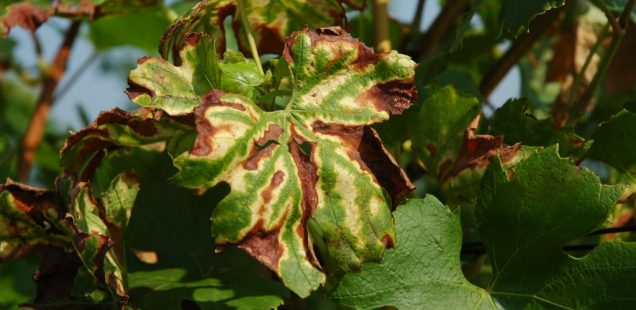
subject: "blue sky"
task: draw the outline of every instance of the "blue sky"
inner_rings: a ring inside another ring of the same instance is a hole
[[[62,89],[68,80],[84,63],[89,63],[89,66],[69,91],[56,102],[51,112],[51,117],[60,127],[77,130],[82,124],[77,112],[77,106],[82,104],[91,119],[95,118],[100,111],[109,110],[115,107],[125,107],[128,103],[128,99],[124,93],[126,86],[127,76],[123,73],[115,73],[103,74],[99,67],[99,61],[88,61],[95,56],[94,50],[89,40],[85,26],[79,38],[74,45],[67,72],[60,85]],[[44,58],[48,60],[52,59],[61,41],[62,37],[60,29],[65,29],[69,23],[65,20],[57,18],[53,18],[37,30],[36,35],[42,42]],[[27,68],[36,69],[37,63],[34,45],[27,31],[20,28],[14,28],[9,36],[17,42],[16,53],[19,61]],[[491,102],[496,106],[503,104],[508,98],[518,96],[519,92],[519,72],[515,67],[506,77],[490,97]],[[410,0],[394,0],[389,3],[390,15],[401,21],[410,21],[415,11],[416,1]],[[120,59],[128,62],[148,53],[134,48],[119,48],[108,52]],[[426,4],[424,17],[422,23],[422,29],[428,28],[440,10],[437,1],[428,0]]]

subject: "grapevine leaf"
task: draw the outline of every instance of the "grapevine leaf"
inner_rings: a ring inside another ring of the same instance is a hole
[[[101,113],[92,125],[70,135],[61,151],[60,165],[65,168],[65,172],[71,174],[81,181],[88,180],[107,152],[124,147],[138,146],[160,142],[164,142],[173,138],[183,138],[180,133],[189,129],[193,124],[186,118],[171,118],[160,112],[154,113],[143,110],[133,114],[116,108],[111,111]],[[103,180],[101,189],[105,188],[112,179]]]
[[[283,48],[284,40],[292,31],[306,27],[312,28],[336,25],[343,26],[345,19],[344,3],[356,9],[363,9],[367,2],[360,0],[342,0],[276,1],[269,0],[265,1],[243,1],[245,14],[249,23],[253,30],[259,54],[265,54],[269,53],[280,54]],[[202,31],[211,35],[218,40],[217,51],[221,54],[226,48],[225,28],[224,21],[229,15],[233,17],[233,28],[241,50],[249,54],[249,46],[246,40],[245,29],[239,26],[238,5],[239,0],[213,0],[199,2],[191,11],[173,23],[163,36],[160,45],[160,52],[166,60],[172,51],[175,63],[180,64],[178,52],[187,41],[182,39],[185,33]]]
[[[93,175],[92,181],[97,184],[128,171],[134,171],[138,175],[141,188],[135,203],[131,220],[126,235],[126,242],[135,254],[128,252],[130,303],[143,309],[168,308],[179,308],[183,299],[190,299],[204,309],[222,309],[226,307],[242,307],[263,308],[279,306],[290,293],[281,284],[257,275],[265,270],[245,253],[228,251],[219,255],[213,254],[213,241],[209,233],[210,227],[209,219],[212,208],[228,191],[222,188],[211,190],[201,196],[192,195],[191,191],[176,186],[168,182],[168,178],[176,172],[167,154],[161,150],[137,147],[119,149],[107,154]]]
[[[127,92],[132,101],[142,106],[162,109],[171,114],[182,114],[190,112],[200,103],[200,96],[213,89],[219,89],[251,96],[255,88],[265,81],[265,77],[261,74],[253,61],[232,53],[227,53],[223,63],[218,60],[214,51],[214,44],[211,38],[207,35],[199,33],[190,33],[185,36],[186,43],[180,51],[181,65],[175,66],[160,58],[144,57],[138,60],[139,66],[130,73]]]
[[[400,206],[394,213],[397,229],[398,246],[394,249],[388,250],[381,263],[368,263],[363,266],[363,271],[359,273],[349,273],[344,276],[330,296],[337,302],[352,307],[368,309],[386,306],[393,306],[403,309],[430,308],[469,308],[474,309],[495,308],[486,291],[473,285],[464,278],[461,269],[459,255],[461,244],[461,228],[459,212],[452,213],[433,196],[427,196],[423,199],[412,199]]]
[[[217,246],[236,245],[245,249],[279,275],[287,286],[301,296],[306,296],[325,280],[311,245],[312,241],[319,240],[325,243],[330,256],[345,270],[356,270],[363,261],[381,259],[385,247],[393,244],[394,232],[389,206],[399,201],[412,187],[404,173],[385,150],[374,130],[366,126],[386,120],[390,114],[398,114],[411,105],[415,92],[412,84],[415,64],[407,57],[394,52],[378,55],[337,27],[313,31],[307,30],[293,34],[286,45],[284,54],[293,78],[292,95],[284,110],[265,112],[247,97],[215,90],[203,96],[201,105],[194,110],[198,135],[191,151],[173,155],[179,172],[172,181],[189,188],[208,188],[225,181],[233,190],[216,208],[212,216],[213,232]],[[311,236],[307,227],[312,227]]]
[[[602,307],[624,303],[631,294],[621,283],[636,280],[636,272],[625,264],[636,256],[636,247],[630,243],[617,243],[601,245],[582,259],[575,259],[560,250],[568,242],[586,234],[603,224],[615,202],[623,192],[623,187],[601,185],[597,176],[587,169],[575,167],[568,160],[559,158],[557,147],[550,147],[531,156],[511,170],[506,171],[498,162],[492,162],[482,181],[482,195],[477,207],[477,216],[481,234],[493,267],[494,276],[489,287],[500,303],[512,308],[544,306],[561,306],[567,308],[582,308],[586,306]]]
[[[82,261],[89,271],[100,281],[107,284],[120,296],[126,296],[127,291],[125,282],[126,272],[123,250],[123,237],[139,187],[139,182],[134,175],[122,173],[115,178],[108,189],[96,196],[90,183],[81,182],[75,187],[73,201],[68,222],[74,233],[74,245]]]
[[[161,37],[164,31],[169,25],[169,21],[165,14],[158,11],[145,11],[135,12],[128,14],[106,16],[89,23],[89,32],[91,40],[97,50],[105,50],[114,47],[129,45],[143,49],[148,52],[156,53],[157,43]],[[140,27],[143,27],[143,31],[129,31]]]
[[[491,133],[495,135],[502,135],[505,143],[510,144],[519,143],[530,146],[548,146],[558,143],[561,156],[581,156],[589,146],[585,139],[577,135],[572,127],[561,128],[557,130],[554,122],[550,119],[546,119],[538,120],[526,112],[528,104],[527,99],[511,99],[500,108],[496,110],[492,118],[491,127]]]
[[[513,0],[503,0],[500,13],[502,32],[507,35],[515,35],[522,29],[527,27],[530,21],[538,15],[542,14],[549,10],[563,6],[566,0],[525,0],[521,1]]]
[[[530,156],[508,171],[497,159],[491,163],[482,181],[482,196],[477,207],[481,235],[493,267],[493,279],[487,290],[476,287],[463,278],[460,263],[461,232],[459,214],[451,212],[434,198],[429,196],[422,200],[411,200],[394,212],[397,228],[398,247],[387,251],[382,263],[366,263],[361,273],[345,275],[330,297],[343,304],[359,308],[372,308],[386,306],[405,308],[440,307],[494,309],[504,308],[519,309],[552,308],[615,308],[628,307],[634,301],[630,283],[636,279],[633,261],[636,257],[636,244],[619,242],[603,243],[582,258],[573,258],[561,250],[564,244],[591,231],[603,223],[614,203],[622,193],[622,187],[601,185],[597,177],[590,171],[577,168],[567,160],[559,157],[556,147],[551,147]]]
[[[592,137],[594,141],[590,150],[590,155],[611,165],[622,172],[627,172],[631,174],[636,174],[636,147],[633,142],[636,137],[636,113],[624,110],[613,116],[607,121],[601,124],[599,128],[595,131]]]
[[[60,225],[63,221],[65,210],[55,193],[13,182],[9,179],[4,185],[0,186],[0,262],[17,258],[29,252],[35,245],[50,245],[64,248],[70,246],[70,240],[64,232],[53,228]]]
[[[465,131],[480,112],[480,103],[476,97],[459,94],[451,85],[441,88],[433,88],[428,91],[428,95],[417,112],[412,122],[413,126],[413,147],[429,173],[442,178],[441,166],[446,162],[452,161],[456,158],[464,138]]]
[[[428,90],[428,94],[419,111],[411,114],[411,126],[413,141],[413,149],[429,173],[438,179],[451,199],[468,200],[473,200],[478,190],[477,186],[481,177],[491,158],[497,155],[506,163],[513,162],[521,145],[506,146],[503,142],[502,137],[495,137],[487,135],[476,135],[470,127],[471,123],[479,114],[480,104],[476,97],[462,94],[458,92],[451,86],[440,88],[435,87]]]
[[[215,270],[222,270],[216,272],[210,277],[199,280],[184,280],[186,274],[184,270],[178,268],[136,272],[130,275],[130,283],[132,290],[132,297],[137,307],[154,309],[159,308],[178,308],[187,299],[194,301],[202,309],[275,309],[283,304],[283,298],[289,297],[289,293],[282,284],[273,281],[256,275],[253,271],[259,268],[258,264],[245,253],[237,251],[227,251],[216,256]]]
[[[33,301],[33,305],[57,302],[70,299],[74,278],[81,263],[75,254],[69,251],[72,246],[70,237],[67,233],[63,220],[66,210],[57,195],[53,192],[20,184],[8,180],[4,185],[0,186],[0,262],[17,258],[32,251],[39,256],[41,263],[33,278],[37,286],[37,294]]]
[[[90,1],[74,0],[48,1],[50,0],[30,0],[26,1],[10,0],[4,0],[0,9],[0,31],[3,37],[7,37],[11,29],[17,25],[33,32],[51,16],[67,16],[86,17],[93,19],[112,14],[122,14],[141,10],[157,8],[158,1],[154,0],[94,0]]]

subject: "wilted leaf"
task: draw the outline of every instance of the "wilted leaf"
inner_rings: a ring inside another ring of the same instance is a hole
[[[633,301],[633,293],[630,285],[636,278],[633,261],[636,257],[636,244],[617,242],[602,244],[582,258],[573,258],[560,250],[564,244],[591,231],[603,222],[622,191],[620,187],[600,185],[595,175],[589,171],[579,169],[566,160],[559,158],[556,148],[548,148],[519,163],[512,171],[506,171],[497,160],[490,165],[482,182],[482,198],[477,208],[481,234],[493,266],[493,279],[487,289],[482,289],[468,282],[462,275],[459,258],[461,235],[459,214],[451,212],[434,198],[429,196],[423,200],[410,200],[395,212],[399,243],[396,249],[388,250],[382,263],[366,263],[361,273],[345,275],[331,296],[340,303],[359,308],[374,308],[388,305],[406,309],[417,308],[440,308],[444,307],[482,309],[587,308],[612,308],[629,307]]]
[[[175,164],[180,171],[173,179],[177,184],[190,188],[207,188],[225,180],[233,190],[215,209],[212,218],[214,235],[217,245],[239,245],[281,276],[285,284],[301,296],[306,296],[324,281],[324,275],[313,252],[312,241],[319,240],[325,243],[330,256],[344,270],[355,270],[363,261],[380,259],[385,247],[393,244],[394,231],[389,207],[400,200],[413,186],[383,147],[374,130],[365,126],[388,119],[390,114],[398,114],[411,105],[415,92],[412,83],[415,65],[408,57],[394,52],[378,55],[338,28],[296,32],[288,41],[284,54],[293,78],[291,97],[283,110],[265,112],[247,97],[215,90],[206,94],[195,111],[197,137],[191,152],[175,155]]]
[[[4,0],[0,9],[0,31],[5,38],[8,35],[11,29],[17,25],[33,32],[51,16],[62,16],[85,17],[93,19],[112,14],[121,14],[146,9],[156,9],[159,2],[155,0],[95,0],[91,1],[77,0],[62,0],[58,1],[40,0],[29,0],[25,1],[9,0]]]
[[[607,121],[603,123],[597,128],[592,137],[594,141],[590,150],[590,155],[603,161],[611,165],[620,171],[632,174],[636,174],[636,144],[633,143],[636,141],[636,113],[624,110],[613,116]]]
[[[4,185],[0,186],[0,262],[5,261],[19,257],[27,253],[36,245],[49,245],[64,248],[70,246],[70,240],[64,231],[59,229],[66,211],[55,193],[42,189],[36,188],[13,182],[9,179]]]
[[[531,20],[535,18],[536,16],[544,13],[549,10],[563,6],[565,4],[565,0],[503,0],[502,3],[500,15],[500,20],[503,33],[507,35],[516,35],[520,29],[528,27]]]
[[[307,27],[311,28],[332,26],[337,25],[344,26],[345,14],[343,3],[357,9],[363,9],[367,1],[357,0],[308,0],[274,1],[268,0],[266,1],[242,1],[247,19],[255,35],[255,39],[259,53],[264,54],[271,53],[280,54],[283,48],[285,38],[294,31]],[[210,1],[202,1],[191,9],[189,13],[177,20],[165,33],[160,45],[160,51],[163,57],[167,59],[172,51],[176,64],[180,64],[178,51],[187,43],[184,37],[185,33],[202,31],[217,39],[217,50],[221,55],[226,47],[224,20],[231,15],[233,19],[233,27],[241,51],[249,51],[244,28],[239,26],[238,0],[212,0]]]

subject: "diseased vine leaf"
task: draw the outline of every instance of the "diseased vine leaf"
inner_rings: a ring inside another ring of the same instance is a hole
[[[622,172],[627,172],[631,174],[636,174],[636,146],[633,141],[636,141],[636,114],[627,110],[623,110],[610,118],[609,120],[601,124],[594,133],[592,137],[594,141],[590,150],[590,155],[603,161],[611,165]]]
[[[191,112],[201,102],[200,97],[210,90],[217,89],[246,95],[252,97],[256,88],[267,80],[259,71],[254,61],[246,59],[238,52],[226,52],[223,62],[219,60],[214,51],[214,43],[208,35],[200,33],[190,33],[185,36],[185,44],[179,54],[182,61],[180,66],[175,66],[163,59],[151,57],[143,57],[138,60],[139,67],[130,72],[127,92],[132,101],[142,106],[156,108],[160,108],[173,115]]]
[[[503,0],[502,3],[500,15],[502,31],[504,34],[514,36],[522,29],[527,27],[530,21],[538,15],[542,14],[549,10],[563,6],[565,4],[565,0]]]
[[[153,0],[94,0],[90,1],[80,0],[61,0],[57,1],[43,0],[29,0],[25,1],[13,0],[3,0],[0,10],[0,32],[2,36],[7,37],[11,29],[17,25],[33,32],[51,16],[70,16],[85,17],[93,19],[112,14],[121,14],[148,9],[156,9],[159,1]]]
[[[109,187],[104,192],[96,193],[91,184],[83,182],[78,183],[73,191],[72,206],[68,223],[74,234],[74,246],[88,271],[100,281],[107,284],[120,296],[127,296],[126,279],[126,269],[124,255],[123,237],[125,232],[139,187],[139,183],[135,175],[128,173],[121,173],[115,177]]]
[[[355,9],[363,9],[367,1],[359,0],[302,0],[279,1],[265,0],[267,1],[243,1],[246,16],[255,36],[256,43],[259,54],[265,54],[269,53],[280,54],[283,48],[285,38],[295,31],[306,27],[313,28],[337,25],[344,26],[345,16],[344,3]],[[160,45],[160,52],[166,60],[172,52],[176,63],[180,64],[178,51],[188,42],[182,38],[186,33],[202,31],[217,39],[217,51],[221,54],[226,50],[226,44],[224,20],[231,15],[233,19],[232,24],[240,49],[249,55],[249,50],[244,28],[239,26],[238,0],[213,0],[209,1],[201,1],[186,14],[176,21],[171,26],[165,33]]]
[[[58,227],[63,220],[66,211],[54,192],[28,186],[14,182],[9,179],[4,185],[0,185],[0,262],[17,258],[31,251],[34,246],[38,245],[55,246],[63,248],[70,246],[70,240],[64,232],[51,227]]]
[[[588,147],[590,143],[586,143],[585,139],[577,135],[572,127],[561,128],[557,130],[553,120],[549,119],[538,120],[526,112],[528,105],[528,99],[511,99],[505,103],[502,107],[496,110],[492,118],[491,125],[491,133],[494,135],[499,135],[503,136],[504,142],[508,144],[521,143],[528,146],[547,146],[559,143],[559,151],[562,156],[572,156],[581,157]]]
[[[393,245],[394,229],[389,207],[400,200],[413,187],[403,172],[383,147],[376,133],[368,125],[386,120],[390,114],[398,114],[411,105],[415,92],[412,82],[415,64],[406,56],[397,53],[377,54],[338,28],[327,28],[314,31],[307,30],[293,34],[286,44],[284,55],[293,78],[291,96],[284,110],[265,112],[247,97],[215,90],[206,94],[195,111],[197,138],[191,151],[173,155],[179,172],[172,181],[189,188],[208,188],[225,181],[233,190],[215,209],[212,217],[214,237],[217,245],[236,245],[245,249],[278,274],[287,286],[301,296],[306,296],[326,279],[312,249],[312,240],[320,240],[325,243],[330,256],[345,270],[356,270],[363,261],[381,259],[385,247]]]
[[[371,308],[389,305],[404,308],[441,307],[493,309],[506,308],[516,309],[557,308],[577,309],[589,307],[600,308],[614,308],[629,307],[633,302],[633,293],[630,285],[636,278],[633,262],[636,257],[636,244],[620,242],[603,243],[582,258],[573,258],[560,249],[568,242],[584,235],[602,224],[623,189],[619,186],[601,185],[597,177],[590,171],[578,168],[559,156],[556,147],[551,147],[527,157],[513,168],[505,169],[497,159],[491,163],[482,181],[482,196],[477,206],[477,214],[482,238],[493,266],[493,277],[487,291],[472,285],[462,277],[459,257],[461,238],[459,216],[450,212],[435,199],[429,196],[423,200],[410,200],[395,212],[399,243],[396,249],[388,250],[382,263],[365,263],[362,273],[345,275],[331,296],[343,304],[359,308]]]

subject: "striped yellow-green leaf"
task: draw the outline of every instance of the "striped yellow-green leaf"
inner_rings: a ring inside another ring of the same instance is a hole
[[[67,222],[73,232],[74,238],[73,242],[78,255],[88,271],[100,281],[107,284],[120,296],[126,296],[127,292],[126,285],[126,268],[123,250],[123,237],[139,187],[139,183],[135,175],[125,173],[121,173],[112,180],[110,187],[101,193],[95,193],[91,184],[84,182],[78,183],[73,191],[73,195],[70,213]]]
[[[189,113],[200,103],[200,96],[213,89],[220,89],[251,96],[256,93],[255,88],[266,81],[265,76],[261,73],[253,60],[244,58],[241,53],[228,51],[223,60],[218,60],[214,50],[214,43],[210,36],[200,33],[189,33],[184,36],[185,44],[179,52],[181,62],[179,66],[175,66],[163,59],[151,57],[143,57],[138,60],[138,67],[130,73],[127,93],[132,101],[142,106],[152,108],[160,108],[173,115]]]
[[[377,54],[337,27],[294,33],[287,41],[284,54],[292,79],[291,95],[284,109],[270,112],[264,111],[246,96],[215,90],[202,97],[202,104],[195,109],[197,137],[191,150],[175,156],[174,163],[180,171],[173,179],[177,184],[190,188],[209,188],[221,182],[228,182],[232,192],[216,206],[212,216],[212,231],[218,246],[236,245],[246,250],[279,275],[285,284],[300,296],[306,296],[325,281],[325,275],[313,251],[312,242],[320,244],[337,266],[345,270],[357,270],[363,262],[380,260],[386,247],[395,243],[395,230],[389,207],[414,187],[383,146],[375,131],[367,125],[387,120],[390,114],[398,114],[411,105],[415,95],[413,80],[415,63],[408,57],[397,53]]]
[[[272,53],[280,54],[283,48],[285,38],[290,35],[292,31],[308,27],[312,28],[336,25],[344,25],[345,17],[345,10],[343,4],[356,9],[363,9],[367,1],[357,0],[292,0],[274,1],[270,0],[260,1],[234,0],[212,0],[200,2],[188,13],[173,23],[163,36],[160,46],[160,51],[164,58],[168,58],[171,52],[177,63],[179,63],[179,52],[187,42],[183,38],[185,33],[202,31],[210,34],[218,40],[217,50],[222,53],[226,47],[225,29],[224,22],[227,17],[232,16],[232,26],[238,26],[240,19],[238,10],[240,1],[247,19],[255,37],[255,41],[260,54]],[[240,32],[235,34],[241,50],[249,54],[249,48],[243,27],[232,27]]]

